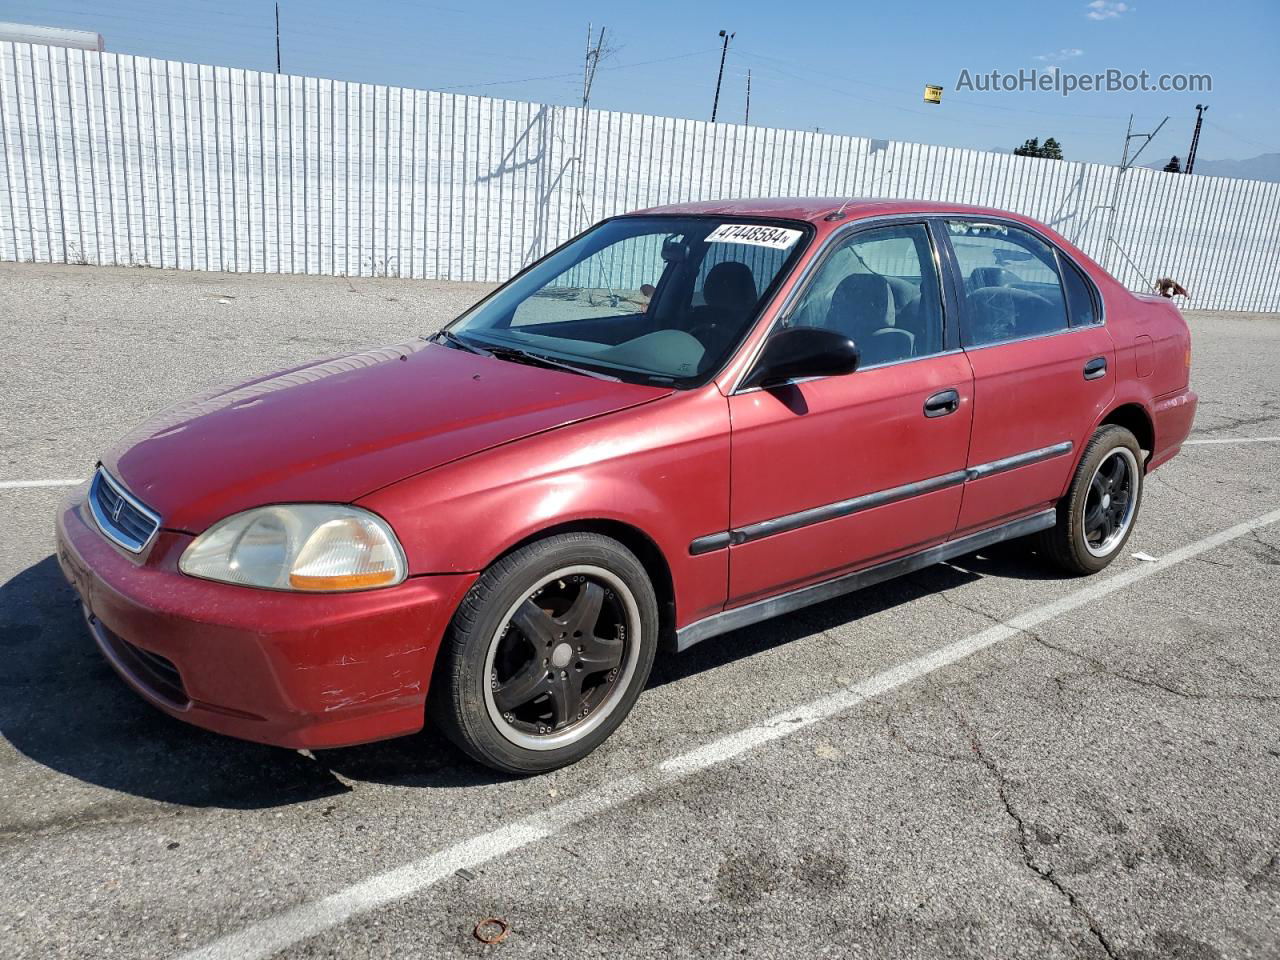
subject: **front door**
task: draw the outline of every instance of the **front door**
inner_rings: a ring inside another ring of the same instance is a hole
[[[1107,409],[1114,392],[1115,360],[1113,342],[1094,309],[1085,316],[1064,292],[1064,283],[1087,283],[1067,257],[1039,236],[1012,222],[959,219],[946,221],[946,232],[954,253],[956,297],[961,303],[961,337],[974,373],[974,409],[968,471],[958,532],[982,528],[1054,503],[1063,495],[1093,425]]]
[[[827,326],[853,338],[863,358],[854,374],[789,383],[780,387],[751,389],[731,395],[732,455],[729,607],[747,603],[942,542],[954,532],[960,507],[973,407],[973,377],[967,358],[955,348],[957,333],[946,328],[936,249],[925,223],[898,222],[859,229],[831,248],[782,324]]]

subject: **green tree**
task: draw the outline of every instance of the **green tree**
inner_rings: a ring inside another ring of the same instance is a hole
[[[1063,156],[1060,143],[1054,138],[1046,138],[1042,146],[1038,138],[1027,139],[1022,146],[1015,148],[1013,152],[1015,155],[1033,157],[1062,160]]]
[[[1164,167],[1162,171],[1173,173],[1181,173],[1182,171],[1180,159],[1177,155],[1174,155]]]

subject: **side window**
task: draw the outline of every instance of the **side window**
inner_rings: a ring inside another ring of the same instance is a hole
[[[1071,326],[1083,326],[1098,323],[1101,319],[1099,314],[1098,297],[1091,281],[1086,278],[1081,270],[1061,255],[1059,261],[1062,268]]]
[[[944,342],[940,286],[927,229],[922,223],[880,227],[857,233],[825,259],[790,317],[790,324],[826,327],[849,336],[860,349],[862,367],[928,356],[942,351]]]
[[[1067,307],[1054,249],[1030,231],[1008,224],[971,221],[947,221],[947,227],[964,282],[965,307],[961,324],[962,343],[967,347],[1054,333],[1068,327]]]

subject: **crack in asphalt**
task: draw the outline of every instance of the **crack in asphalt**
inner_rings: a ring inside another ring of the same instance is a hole
[[[1198,428],[1197,434],[1210,434],[1246,426],[1251,426],[1280,420],[1280,415],[1270,414],[1271,415],[1229,419],[1227,422],[1209,427]],[[1273,404],[1263,401],[1262,406],[1270,406]]]
[[[67,820],[47,821],[38,824],[0,829],[0,848],[19,842],[39,838],[59,837],[83,829],[104,826],[135,826],[160,824],[197,816],[201,811],[188,809],[165,812],[156,810],[127,814],[106,814],[98,816],[82,816]],[[216,813],[221,811],[210,808],[207,813]]]
[[[1180,487],[1169,480],[1163,472],[1148,473],[1146,479],[1155,481],[1175,495],[1184,499],[1190,499],[1194,500],[1198,499],[1193,495],[1188,493]]]
[[[1251,892],[1260,888],[1271,888],[1280,889],[1280,853],[1272,855],[1263,867],[1250,876],[1245,885],[1245,890]]]
[[[1048,649],[1086,663],[1092,668],[1091,673],[1104,676],[1190,700],[1234,702],[1247,702],[1267,704],[1280,702],[1280,695],[1231,692],[1209,693],[1186,690],[1161,681],[1133,675],[1110,667],[1097,657],[1053,643],[1035,631],[1017,627],[1005,620],[984,610],[962,602],[948,595],[949,591],[943,591],[938,595],[953,605],[1013,630]],[[1063,677],[1053,677],[1054,682],[1061,688],[1065,686]]]
[[[1266,704],[1280,702],[1280,695],[1236,693],[1209,693],[1186,690],[1167,683],[1122,672],[1109,667],[1098,658],[1052,643],[1034,632],[1024,631],[1032,639],[1039,644],[1060,654],[1081,660],[1094,668],[1091,672],[1136,685],[1161,691],[1168,694],[1190,700],[1261,703]]]
[[[1264,562],[1271,563],[1280,564],[1280,549],[1269,542],[1262,539],[1258,530],[1250,530],[1251,539],[1255,541],[1264,551],[1269,557],[1274,557],[1274,560],[1267,560]]]
[[[1062,881],[1052,865],[1041,863],[1037,858],[1037,831],[1021,814],[1013,797],[1013,785],[1000,765],[984,746],[973,726],[957,707],[941,694],[930,677],[925,683],[929,696],[947,710],[969,742],[972,758],[915,746],[904,735],[897,722],[896,710],[891,707],[885,711],[884,726],[889,739],[910,754],[953,763],[979,763],[993,781],[1002,810],[1014,826],[1018,854],[1023,866],[1057,893],[1070,910],[1085,926],[1089,935],[1110,960],[1119,960],[1122,955],[1099,921],[1073,889]],[[949,595],[950,591],[940,591],[938,595],[951,605],[1023,634],[1049,650],[1084,662],[1089,668],[1071,676],[1104,675],[1192,700],[1241,700],[1270,703],[1280,700],[1280,696],[1239,694],[1208,694],[1185,690],[1163,683],[1115,671],[1097,658],[1054,644],[1032,630],[1016,627],[1005,620]],[[1272,856],[1245,884],[1249,890],[1280,885],[1280,854]],[[1050,679],[1058,686],[1060,697],[1070,688],[1066,677],[1055,676]]]
[[[977,761],[994,780],[998,797],[1005,813],[1015,826],[1018,851],[1023,865],[1037,877],[1055,890],[1073,913],[1081,919],[1092,937],[1111,960],[1119,960],[1119,955],[1093,915],[1082,903],[1077,894],[1063,883],[1050,866],[1041,866],[1036,860],[1032,847],[1032,833],[1012,801],[1009,782],[1000,767],[986,751],[969,721],[954,705],[939,693],[932,679],[927,678],[925,685],[933,699],[947,710],[969,742],[972,757],[937,752],[915,747],[905,740],[893,722],[893,709],[886,710],[885,725],[890,738],[912,755],[929,757],[949,762],[972,764]],[[972,609],[948,597],[949,602],[967,609]],[[997,619],[987,614],[982,614],[989,619]]]
[[[1025,821],[1011,800],[1008,781],[998,764],[986,752],[975,732],[961,716],[960,721],[970,740],[972,750],[977,759],[994,779],[998,795],[1007,815],[1013,822],[1017,831],[1017,843],[1024,865],[1061,895],[1071,910],[1085,922],[1089,932],[1110,959],[1117,960],[1118,955],[1095,917],[1081,902],[1078,896],[1057,877],[1052,867],[1042,866],[1036,861],[1032,848],[1030,833]]]
[[[925,756],[951,763],[967,763],[971,762],[967,756],[915,746],[904,737],[895,720],[896,708],[890,705],[884,712],[884,722],[886,731],[890,739],[904,749],[907,753],[917,756]],[[922,683],[934,700],[954,712],[949,703],[937,693],[937,688],[931,679],[927,679]]]

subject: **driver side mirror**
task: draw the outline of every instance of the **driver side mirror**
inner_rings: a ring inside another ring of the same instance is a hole
[[[855,371],[859,362],[859,351],[852,339],[827,328],[803,326],[780,329],[771,334],[753,370],[742,384],[742,388],[767,387],[802,378],[844,375]]]

